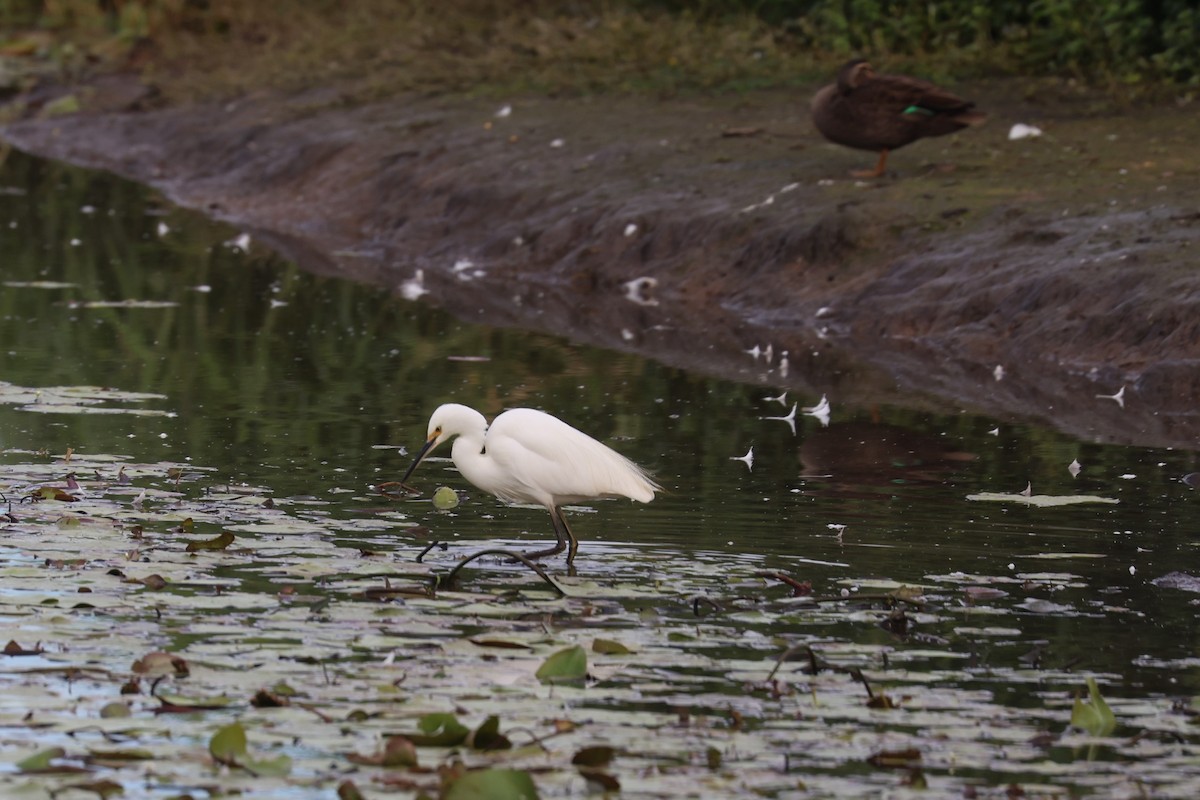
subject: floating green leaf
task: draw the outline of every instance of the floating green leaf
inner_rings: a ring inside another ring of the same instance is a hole
[[[452,746],[462,743],[470,733],[470,729],[460,723],[453,714],[445,713],[431,713],[420,718],[418,724],[419,734],[406,734],[407,738],[411,740],[416,746],[438,746],[445,747]]]
[[[132,713],[128,705],[125,703],[115,701],[106,704],[101,708],[100,713],[101,718],[125,718],[130,717]]]
[[[537,671],[536,676],[542,683],[555,683],[581,681],[587,675],[587,657],[583,646],[575,646],[559,651],[548,657]]]
[[[238,766],[246,755],[248,743],[245,728],[238,722],[234,722],[219,729],[211,738],[209,744],[210,755],[219,763],[231,766]]]
[[[121,796],[124,792],[124,787],[120,784],[114,781],[106,779],[101,780],[65,785],[62,789],[76,789],[94,794],[102,800],[108,800],[108,798]]]
[[[613,760],[615,752],[611,746],[592,746],[577,751],[573,758],[571,763],[578,767],[599,768],[607,766]]]
[[[1076,696],[1071,716],[1070,724],[1094,736],[1106,736],[1112,733],[1116,727],[1116,719],[1111,709],[1101,695],[1096,682],[1093,678],[1087,677],[1086,682],[1089,698],[1089,702],[1085,703],[1081,696]]]
[[[535,800],[539,797],[536,786],[528,773],[520,770],[494,768],[468,772],[449,786],[442,795],[442,800]]]
[[[257,776],[279,777],[287,774],[291,767],[291,760],[289,756],[282,754],[274,758],[260,759],[249,755],[246,731],[240,722],[234,722],[219,729],[210,740],[209,751],[215,761],[230,767],[241,767]]]
[[[491,715],[470,735],[468,742],[472,748],[479,750],[500,750],[512,748],[512,742],[505,736],[499,732],[499,716]]]
[[[79,498],[66,492],[60,488],[48,486],[43,486],[31,491],[30,496],[36,500],[53,500],[63,502],[78,502]]]
[[[292,760],[287,754],[281,754],[273,758],[259,758],[246,756],[240,765],[255,776],[272,777],[281,777],[286,775],[291,771]]]
[[[595,653],[607,655],[626,655],[632,652],[628,647],[614,640],[598,638],[593,641],[592,649]]]
[[[434,492],[432,500],[434,507],[440,510],[449,510],[459,505],[459,498],[455,490],[450,487],[445,486],[441,486]]]
[[[224,550],[235,541],[235,535],[230,532],[226,531],[211,539],[194,541],[188,544],[186,548],[186,552],[207,551],[217,551]]]
[[[24,772],[39,771],[50,768],[54,759],[60,758],[65,755],[65,750],[60,747],[53,747],[34,754],[16,763],[16,768]]]

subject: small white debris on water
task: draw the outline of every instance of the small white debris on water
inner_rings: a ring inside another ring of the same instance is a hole
[[[156,232],[159,237],[165,237],[170,231],[169,226],[165,223],[160,221],[157,225]]]
[[[1082,468],[1080,464],[1077,459],[1073,459],[1073,461],[1069,464],[1068,469],[1069,473],[1074,477],[1078,476]]]
[[[795,420],[798,404],[794,403],[789,413],[785,416],[776,416],[760,417],[761,420],[770,421],[782,421],[787,422],[794,436],[796,433]]]
[[[833,314],[835,310],[831,307],[827,306],[823,306],[815,312],[815,317],[819,319],[824,318]]]
[[[85,205],[80,208],[81,213],[88,215],[94,214],[96,212],[96,208],[91,205]]]
[[[550,142],[550,147],[556,149],[561,148],[565,146],[565,140],[561,138],[556,138]]]
[[[783,393],[777,396],[767,397],[763,398],[763,402],[776,402],[786,407],[786,400],[788,392],[784,391]]]
[[[512,112],[512,107],[508,103],[497,110],[494,115],[497,118],[505,118],[510,116]]]
[[[997,365],[993,371],[993,376],[996,381],[1000,381],[1004,378],[1005,374],[1005,368],[1001,365]]]
[[[77,247],[81,245],[82,241],[77,238],[73,238],[69,240],[69,244],[73,247]]]
[[[209,293],[213,290],[211,286],[206,284],[202,284],[191,287],[193,291],[200,293]]]
[[[630,223],[625,226],[624,231],[624,237],[631,237],[637,233],[638,229],[638,225],[634,223]]]
[[[469,281],[473,279],[482,277],[486,274],[485,271],[478,269],[473,269],[476,265],[470,258],[460,258],[453,264],[452,270],[457,277],[462,281]],[[467,270],[473,270],[469,274]]]
[[[1027,138],[1035,138],[1042,135],[1042,130],[1035,126],[1022,123],[1016,123],[1011,128],[1007,137],[1011,141]]]
[[[400,289],[401,296],[405,299],[410,301],[414,301],[430,291],[423,286],[424,276],[423,269],[417,269],[412,278],[401,284]]]
[[[225,246],[241,250],[243,253],[248,252],[252,240],[248,233],[243,233],[238,236],[225,242]]]
[[[775,195],[772,194],[767,196],[763,201],[743,207],[740,211],[740,213],[748,213],[773,204],[775,200]]]
[[[1136,575],[1136,567],[1131,565],[1128,569],[1129,573],[1131,576]]]
[[[658,306],[658,300],[648,296],[647,292],[655,288],[659,284],[656,278],[643,276],[629,281],[623,284],[624,292],[627,299],[640,305],[649,306]]]
[[[821,399],[817,405],[803,410],[806,415],[813,416],[821,422],[823,427],[828,427],[831,413],[831,406],[826,395],[823,394]]]
[[[632,341],[636,335],[632,331],[624,327],[621,331],[622,340],[627,341]]]
[[[1112,395],[1100,395],[1102,394],[1095,395],[1099,399],[1110,399],[1115,401],[1123,410],[1124,406],[1124,402],[1125,386],[1123,385],[1119,391]]]
[[[999,426],[988,431],[988,435],[997,436],[999,435],[1000,431]]]

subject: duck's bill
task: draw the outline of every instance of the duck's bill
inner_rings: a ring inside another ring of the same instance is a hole
[[[408,480],[422,462],[426,456],[437,444],[437,438],[427,440],[417,454],[415,459],[400,481],[401,486],[412,491],[411,487],[407,486]]]

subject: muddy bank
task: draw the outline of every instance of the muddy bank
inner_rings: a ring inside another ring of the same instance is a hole
[[[967,407],[1010,418],[1037,418],[1087,439],[1200,448],[1200,162],[1191,146],[1200,134],[1195,108],[1142,109],[1132,114],[1096,114],[1082,103],[1008,84],[966,88],[993,117],[983,130],[916,144],[893,155],[888,178],[864,184],[845,178],[849,169],[870,165],[874,156],[827,145],[810,129],[803,96],[779,92],[661,101],[643,98],[513,98],[502,117],[496,101],[412,97],[349,108],[335,89],[285,97],[266,94],[219,106],[134,111],[113,110],[9,123],[0,134],[22,150],[117,172],[155,186],[174,200],[236,223],[311,270],[378,284],[476,321],[546,330],[704,372],[829,395],[834,404],[925,403],[942,409]],[[1040,124],[1041,139],[1007,141],[1012,122]],[[744,352],[771,343],[772,365]],[[1102,398],[1125,386],[1125,406]]]

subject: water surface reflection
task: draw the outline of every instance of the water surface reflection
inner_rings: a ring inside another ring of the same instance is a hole
[[[1200,468],[1196,453],[1087,444],[1045,429],[970,415],[938,415],[896,407],[859,407],[854,397],[832,397],[833,421],[827,428],[810,415],[798,418],[796,429],[762,417],[780,414],[765,389],[682,372],[626,354],[596,350],[550,336],[475,326],[371,288],[307,274],[250,243],[248,252],[234,242],[238,232],[174,209],[143,189],[108,177],[10,155],[0,182],[0,246],[4,285],[0,287],[0,379],[24,387],[96,385],[165,396],[149,404],[172,416],[35,413],[0,404],[0,443],[11,452],[114,453],[145,460],[187,461],[216,468],[219,481],[249,484],[279,496],[316,496],[333,515],[358,516],[388,501],[369,497],[371,485],[398,477],[408,462],[396,448],[420,444],[431,408],[450,399],[468,403],[491,415],[514,405],[533,405],[560,416],[651,469],[668,491],[650,506],[611,502],[575,512],[572,525],[581,540],[580,571],[613,575],[632,553],[661,553],[667,571],[672,560],[747,559],[834,592],[875,577],[943,588],[952,606],[969,607],[957,588],[964,574],[1005,580],[1028,616],[1021,643],[974,655],[1015,666],[1033,638],[1046,640],[1045,659],[1119,673],[1134,685],[1178,690],[1177,675],[1142,665],[1191,657],[1195,644],[1189,596],[1149,583],[1166,572],[1198,568],[1193,490],[1179,478]],[[433,535],[463,549],[489,542],[544,545],[550,533],[543,511],[504,507],[432,463],[420,485],[452,484],[465,492],[465,502],[452,513],[438,513],[421,500],[397,506],[432,532],[372,539],[372,545],[414,553]],[[1120,504],[1041,509],[966,501],[977,491],[1020,492],[1029,483],[1038,494],[1093,494],[1120,499]],[[1052,601],[1073,613],[1039,614],[1037,601]],[[753,469],[734,458],[754,447]],[[954,626],[942,624],[938,634],[955,639]],[[1084,466],[1078,478],[1067,471],[1074,459]],[[1075,576],[1046,582],[1044,574]]]

